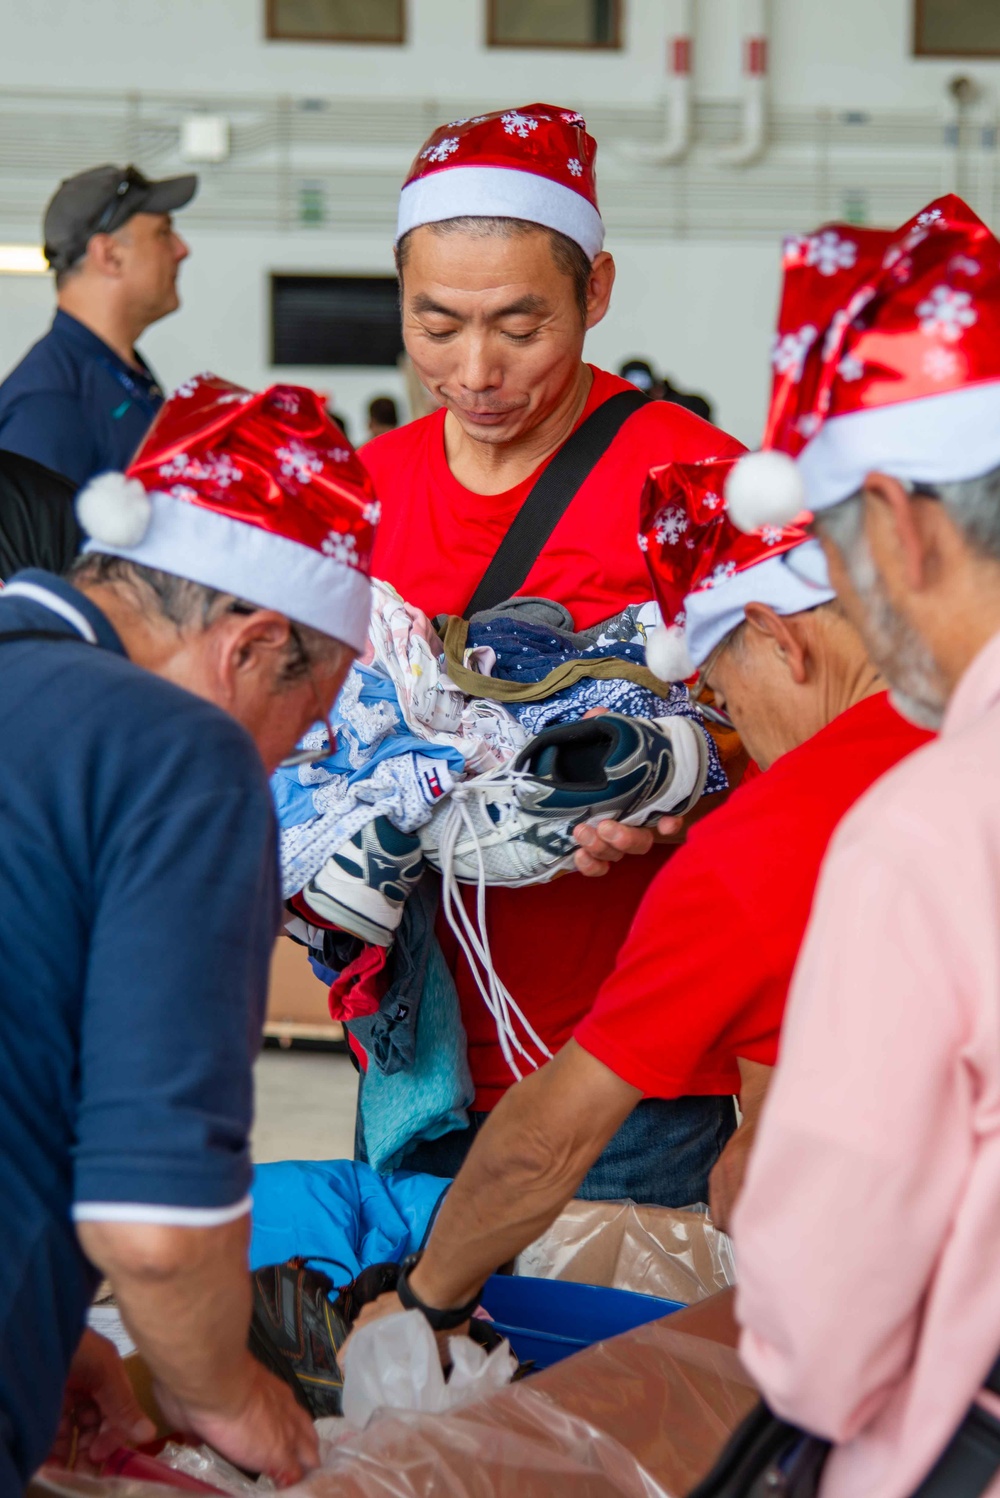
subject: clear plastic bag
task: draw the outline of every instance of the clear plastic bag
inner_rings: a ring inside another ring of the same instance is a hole
[[[170,1441],[158,1452],[158,1460],[174,1470],[195,1478],[235,1498],[250,1495],[273,1493],[276,1485],[266,1476],[251,1479],[206,1445],[195,1447]]]
[[[446,1382],[435,1336],[424,1316],[418,1311],[404,1311],[362,1326],[353,1334],[344,1372],[343,1413],[347,1424],[362,1430],[377,1412],[387,1409],[442,1413],[508,1385],[518,1364],[505,1342],[490,1353],[467,1337],[450,1338],[452,1370]]]
[[[386,1410],[365,1429],[348,1434],[325,1453],[324,1466],[288,1492],[290,1498],[564,1498],[680,1498],[709,1470],[727,1437],[759,1397],[732,1346],[725,1343],[736,1334],[726,1296],[592,1347],[533,1377],[441,1414]],[[67,1474],[67,1482],[37,1488],[43,1498],[168,1498],[168,1488],[116,1479],[87,1480]]]
[[[759,1397],[733,1349],[696,1332],[713,1320],[699,1307],[598,1345],[539,1374],[467,1406],[440,1414],[386,1412],[364,1430],[338,1443],[320,1470],[292,1491],[299,1498],[545,1498],[613,1498],[681,1498],[710,1467],[730,1432]]]
[[[546,1233],[517,1258],[516,1273],[533,1277],[562,1279],[643,1293],[692,1304],[735,1284],[735,1266],[730,1239],[713,1225],[703,1206],[680,1209],[640,1206],[630,1201],[596,1202],[573,1200]]]

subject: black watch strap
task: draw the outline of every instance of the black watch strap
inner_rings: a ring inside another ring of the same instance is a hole
[[[405,1309],[420,1311],[435,1332],[455,1329],[468,1321],[478,1305],[480,1296],[478,1292],[464,1307],[441,1309],[429,1306],[422,1302],[412,1289],[408,1280],[409,1273],[420,1261],[423,1252],[417,1252],[406,1257],[400,1265],[396,1292]]]

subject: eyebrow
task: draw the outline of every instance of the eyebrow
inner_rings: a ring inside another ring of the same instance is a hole
[[[546,300],[535,294],[527,293],[522,297],[491,314],[489,320],[493,322],[509,317],[522,315],[541,314],[549,310]],[[428,313],[441,315],[460,322],[465,320],[458,312],[441,304],[425,293],[419,293],[413,299],[410,310],[416,313]]]

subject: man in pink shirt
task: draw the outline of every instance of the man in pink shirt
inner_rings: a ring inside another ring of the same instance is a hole
[[[754,455],[731,479],[730,514],[746,527],[781,523],[808,504],[843,604],[910,717],[940,728],[940,737],[888,773],[845,818],[831,845],[789,1000],[779,1060],[735,1218],[741,1355],[774,1410],[835,1444],[820,1484],[821,1498],[896,1498],[1000,1492],[1000,1399],[980,1391],[1000,1352],[1000,1279],[994,1265],[1000,1230],[1000,324],[1000,244],[961,201],[951,196],[932,205],[895,234],[834,227],[789,245],[765,455]],[[974,1479],[956,1474],[954,1435],[977,1400],[979,1473]],[[785,504],[771,503],[787,478]]]

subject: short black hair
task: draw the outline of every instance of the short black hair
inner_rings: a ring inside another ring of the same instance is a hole
[[[392,428],[398,427],[399,422],[398,412],[394,399],[388,396],[377,396],[370,401],[368,409],[369,420],[381,426]]]
[[[454,232],[468,232],[486,237],[513,238],[540,231],[548,235],[553,258],[558,269],[572,278],[574,295],[582,321],[586,320],[592,262],[580,245],[559,231],[528,221],[512,217],[463,215],[425,225],[439,235]],[[414,230],[409,230],[398,241],[395,251],[396,265],[401,284],[407,258],[410,238]]]

